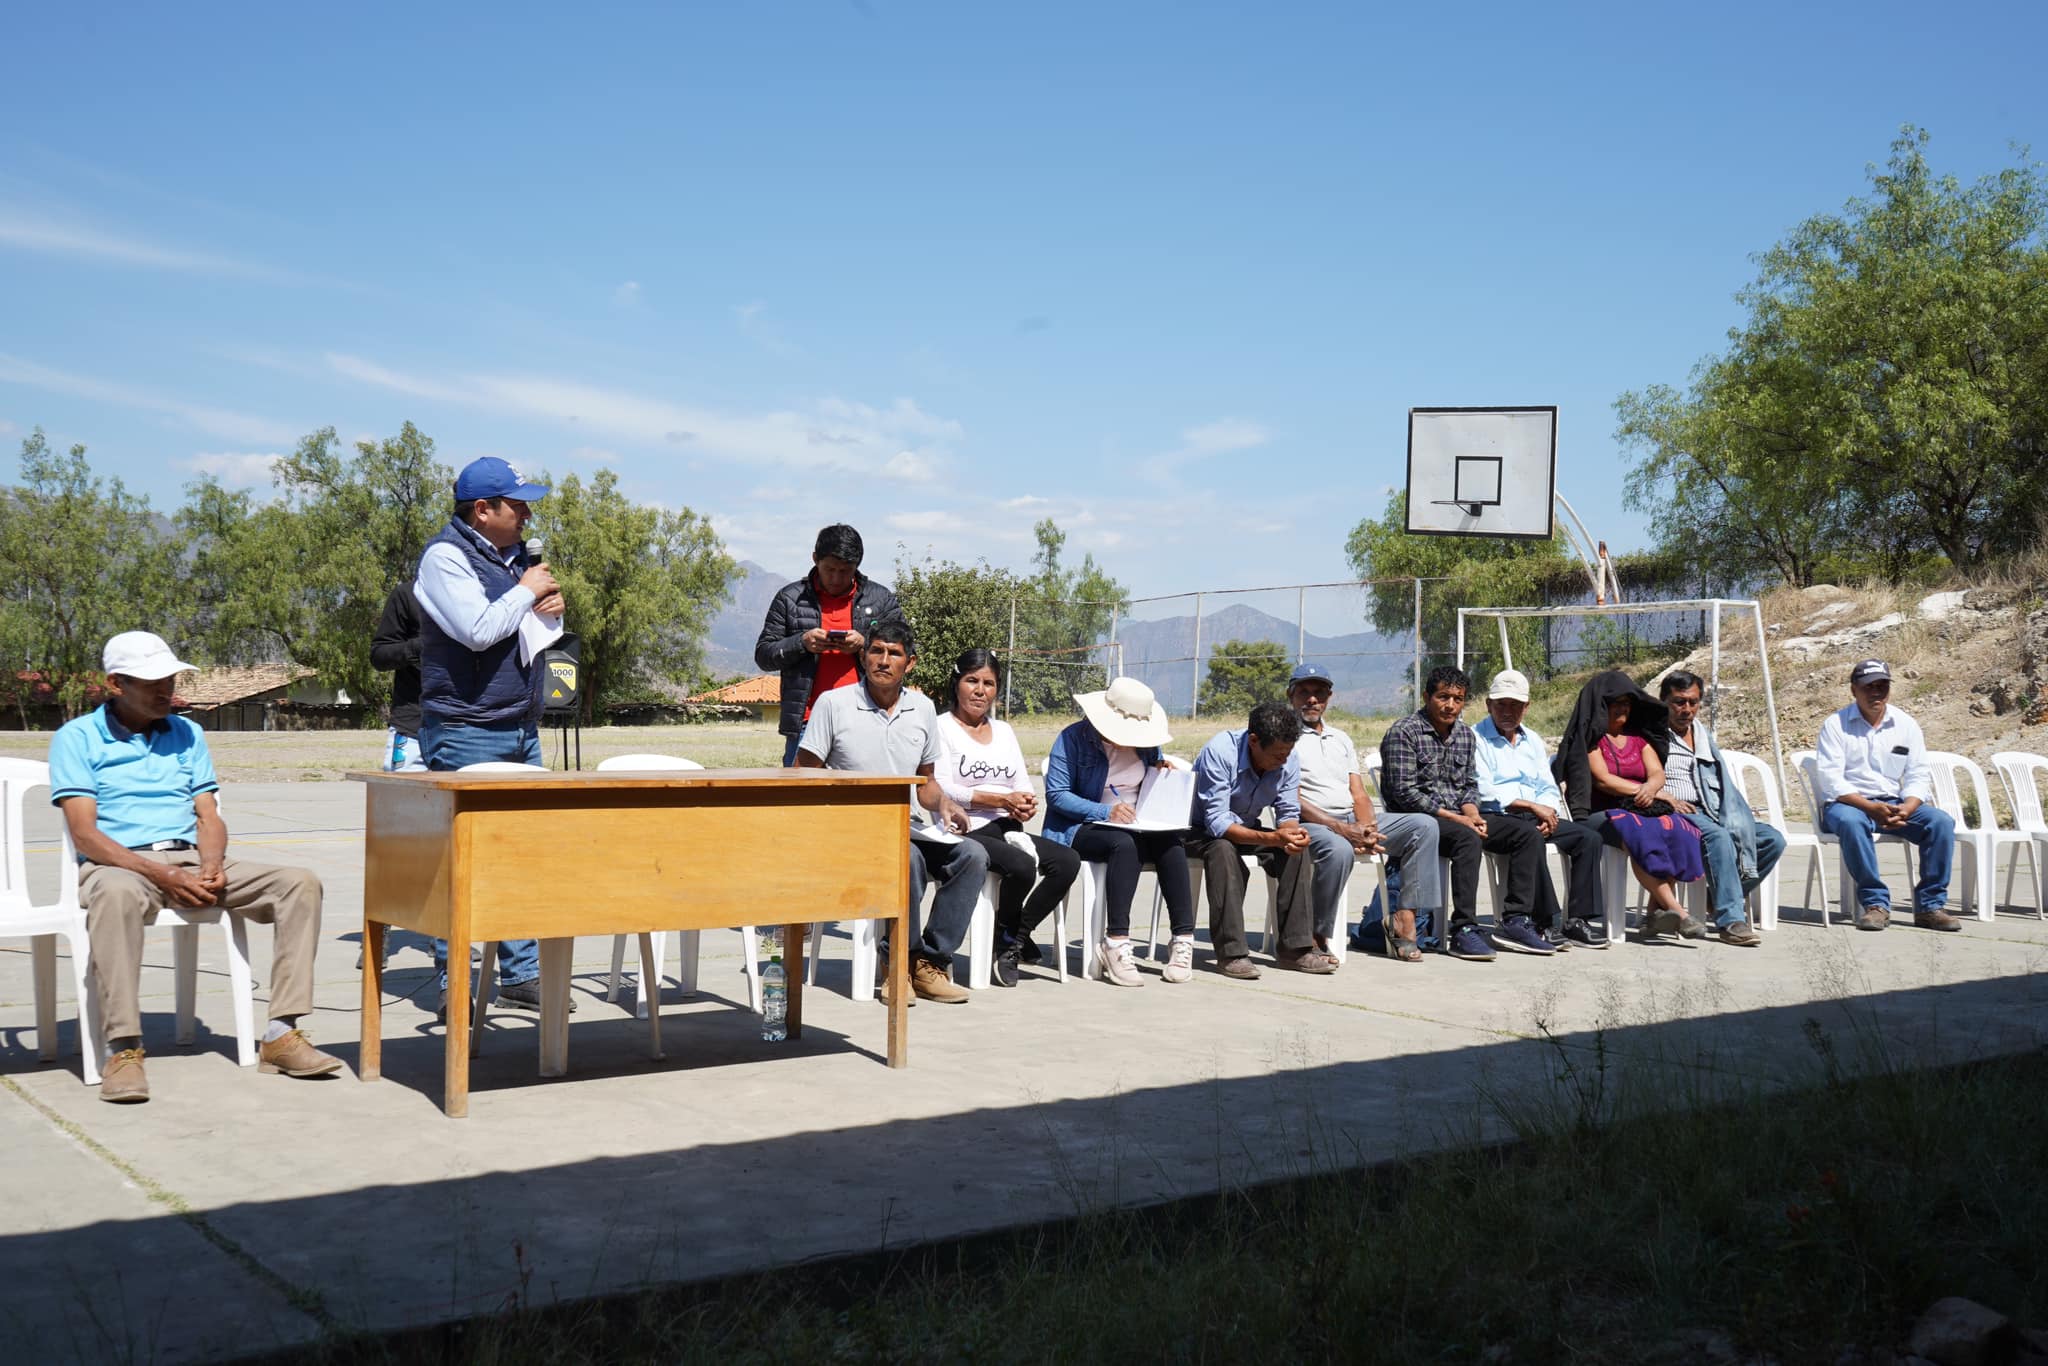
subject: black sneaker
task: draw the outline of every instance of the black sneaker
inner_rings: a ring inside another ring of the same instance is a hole
[[[1020,936],[1015,942],[1018,960],[1025,965],[1037,965],[1043,962],[1043,953],[1033,940],[1027,936]]]
[[[1604,925],[1577,918],[1567,920],[1563,933],[1567,941],[1580,947],[1597,950],[1603,950],[1609,947],[1609,937]]]
[[[1493,945],[1484,934],[1473,924],[1453,925],[1450,934],[1447,951],[1450,956],[1469,961],[1494,961],[1497,956]]]
[[[1566,938],[1561,927],[1554,923],[1541,928],[1540,932],[1547,943],[1556,951],[1562,952],[1569,950],[1572,946],[1572,941]]]
[[[1020,941],[1012,940],[1001,947],[995,957],[993,965],[993,979],[996,985],[1004,987],[1015,987],[1018,981],[1018,968],[1021,951]]]
[[[1550,956],[1556,951],[1536,928],[1527,916],[1508,917],[1492,935],[1494,945],[1504,951],[1540,956]]]
[[[515,1008],[537,1012],[541,1010],[538,978],[499,987],[497,998],[501,1004]],[[577,1007],[572,995],[568,1003],[568,1013],[574,1013]]]

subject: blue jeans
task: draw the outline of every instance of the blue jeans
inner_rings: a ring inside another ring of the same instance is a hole
[[[542,751],[537,731],[519,723],[500,726],[470,725],[443,721],[431,712],[422,715],[419,742],[428,770],[452,771],[472,763],[498,761],[542,765]],[[536,980],[539,974],[537,940],[501,941],[499,948],[499,985],[512,986]],[[441,987],[445,990],[448,981],[446,969],[447,941],[434,940],[434,957]]]
[[[1951,816],[1924,802],[1900,829],[1886,832],[1903,838],[1921,849],[1921,874],[1913,892],[1915,913],[1945,909],[1954,845],[1954,826]],[[1858,906],[1890,908],[1890,891],[1879,873],[1874,837],[1877,828],[1870,814],[1841,802],[1830,802],[1823,811],[1822,827],[1839,838],[1842,861],[1856,886]]]
[[[1405,885],[1410,894],[1397,909],[1411,909],[1428,914],[1439,910],[1437,828],[1429,817],[1379,812],[1378,825],[1387,843],[1390,889]],[[1345,930],[1343,894],[1357,857],[1349,841],[1325,825],[1307,825],[1313,869],[1311,892],[1316,935],[1326,942]],[[1361,927],[1384,914],[1375,887],[1373,899],[1361,912]],[[1351,811],[1329,812],[1335,819],[1349,821],[1356,818]],[[1404,883],[1396,879],[1395,865],[1411,871]]]
[[[950,845],[912,840],[910,847],[910,925],[914,933],[918,927],[918,912],[925,887],[934,875],[943,883],[934,897],[932,910],[913,952],[945,968],[968,934],[977,898],[983,889],[988,869],[988,852],[978,841],[963,839]]]
[[[796,757],[801,737],[801,732],[785,737],[786,742],[782,762],[784,768],[796,767]]]
[[[1700,808],[1686,817],[1701,830],[1713,922],[1718,927],[1728,927],[1747,919],[1745,896],[1774,871],[1786,848],[1786,841],[1781,833],[1760,821],[1755,824],[1757,851],[1757,878],[1741,879],[1735,839],[1727,829]]]

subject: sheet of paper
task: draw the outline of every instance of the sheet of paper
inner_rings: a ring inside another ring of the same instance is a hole
[[[521,666],[530,664],[536,655],[560,639],[563,634],[563,617],[545,617],[529,610],[521,619],[519,629]]]
[[[1161,767],[1148,769],[1134,804],[1135,820],[1129,823],[1098,821],[1092,824],[1113,825],[1117,828],[1138,831],[1175,831],[1189,829],[1194,795],[1194,775],[1192,771]]]
[[[911,831],[911,837],[916,840],[937,844],[958,844],[962,837],[935,824],[927,822],[922,824],[914,824]]]

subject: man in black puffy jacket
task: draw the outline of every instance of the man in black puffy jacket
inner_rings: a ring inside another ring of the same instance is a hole
[[[780,671],[780,732],[785,738],[784,767],[794,766],[798,740],[815,698],[835,688],[859,681],[859,660],[870,628],[883,620],[903,621],[903,613],[891,589],[858,573],[864,547],[859,533],[848,524],[834,524],[819,531],[814,547],[813,572],[781,589],[769,606],[754,652],[759,669]]]

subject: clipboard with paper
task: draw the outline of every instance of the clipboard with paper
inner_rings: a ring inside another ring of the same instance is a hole
[[[1195,792],[1194,771],[1164,766],[1148,768],[1134,803],[1135,819],[1129,823],[1098,821],[1090,823],[1126,830],[1147,831],[1176,831],[1189,829]]]

